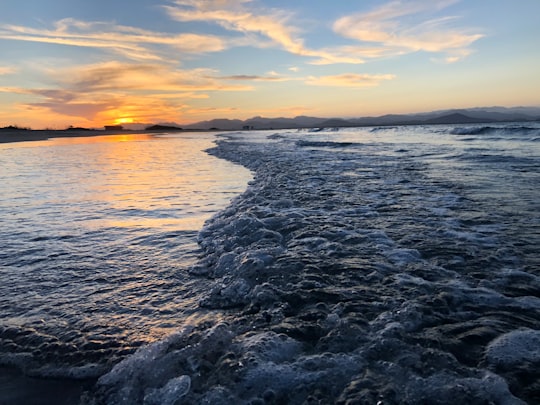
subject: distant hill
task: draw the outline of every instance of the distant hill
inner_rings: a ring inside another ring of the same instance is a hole
[[[444,115],[426,120],[423,122],[426,124],[460,124],[477,123],[481,123],[486,121],[480,118],[476,118],[460,113],[452,113],[450,114]]]
[[[234,119],[215,119],[181,126],[185,129],[212,130],[240,130],[248,128],[257,130],[262,129],[286,129],[309,128],[337,127],[372,126],[403,125],[414,125],[445,124],[449,125],[460,124],[470,124],[496,122],[540,121],[540,107],[517,107],[513,108],[497,107],[447,110],[413,114],[392,114],[375,117],[345,118],[326,118],[303,116],[299,116],[292,118],[267,118],[259,116],[244,120]]]
[[[157,124],[159,125],[152,125],[145,128],[145,130],[150,131],[181,131],[184,129],[179,127],[166,125],[161,125]]]
[[[189,129],[218,130],[240,130],[246,125],[245,121],[237,119],[215,119],[211,120],[198,122],[194,124],[182,126],[184,127],[182,128]]]
[[[0,131],[11,131],[9,132],[18,131],[29,131],[30,129],[30,128],[15,126],[16,125],[12,125],[8,126],[0,128]]]
[[[67,128],[63,131],[78,131],[76,132],[85,131],[92,131],[92,129],[83,127],[75,127],[71,126]]]
[[[347,120],[335,118],[333,118],[321,122],[316,126],[321,127],[349,127],[354,126],[356,125],[352,122]]]

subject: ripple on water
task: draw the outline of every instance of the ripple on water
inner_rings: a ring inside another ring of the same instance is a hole
[[[131,137],[127,135],[120,140],[113,137],[82,138],[25,144],[14,144],[2,151],[3,171],[0,176],[4,191],[0,197],[0,209],[3,213],[0,230],[3,247],[0,257],[2,264],[0,291],[0,364],[15,366],[30,374],[97,376],[141,345],[155,340],[175,330],[179,320],[196,307],[201,289],[200,280],[191,280],[186,271],[197,259],[200,252],[197,242],[197,233],[206,219],[226,205],[231,198],[242,191],[250,177],[248,170],[210,156],[203,151],[213,144],[214,135],[201,133],[196,135]]]

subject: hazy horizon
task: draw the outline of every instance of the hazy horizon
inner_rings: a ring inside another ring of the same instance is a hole
[[[248,123],[252,120],[262,119],[264,121],[290,121],[306,119],[313,120],[342,120],[351,123],[373,119],[372,123],[362,123],[358,125],[405,125],[410,124],[410,120],[420,120],[422,116],[427,120],[457,113],[461,113],[470,118],[476,118],[476,113],[486,117],[491,115],[495,118],[489,119],[483,122],[516,122],[522,120],[513,115],[527,116],[523,121],[536,121],[540,119],[540,106],[519,106],[509,107],[493,106],[491,107],[454,108],[450,109],[397,114],[390,113],[376,116],[349,116],[317,117],[309,115],[286,116],[272,117],[254,116],[243,119],[235,117],[209,117],[205,120],[181,123],[172,121],[146,122],[135,122],[112,125],[122,127],[122,129],[135,131],[144,130],[150,126],[166,126],[189,129],[203,130],[206,128],[197,126],[211,123],[215,121],[224,121]],[[18,122],[2,126],[0,128],[5,130],[11,128],[21,130],[44,131],[62,131],[73,129],[103,130],[107,125],[83,127],[70,125],[63,127],[33,127]],[[397,122],[387,123],[383,120],[387,117],[396,117]],[[403,118],[403,122],[399,121],[399,117]],[[226,130],[229,128],[217,128]],[[297,125],[302,126],[299,121]],[[461,122],[464,124],[469,122]]]

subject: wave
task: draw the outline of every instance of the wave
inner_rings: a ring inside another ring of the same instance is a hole
[[[466,150],[464,154],[456,157],[457,161],[463,161],[486,164],[502,168],[512,168],[513,170],[520,169],[520,170],[534,172],[538,170],[539,166],[538,159],[532,157],[508,155],[486,151],[482,149],[474,149],[470,150]]]
[[[320,127],[316,128],[310,128],[306,129],[306,131],[311,133],[324,132],[338,132],[342,129],[339,127],[332,127],[328,128],[324,127]]]
[[[383,126],[381,127],[375,127],[370,130],[370,132],[374,133],[379,132],[385,131],[396,130],[400,128],[397,126]]]
[[[517,125],[519,126],[484,126],[462,127],[456,127],[450,130],[450,134],[457,135],[480,135],[498,133],[503,135],[508,134],[523,134],[540,133],[540,128],[536,127]]]
[[[312,141],[300,140],[296,142],[296,146],[303,147],[311,147],[334,148],[341,148],[355,146],[359,146],[362,144],[351,142],[346,142],[324,141]]]
[[[384,160],[366,153],[341,152],[341,142],[321,142],[328,148],[302,149],[303,144],[275,138],[273,143],[221,141],[211,153],[246,166],[256,174],[245,193],[206,223],[198,238],[203,254],[190,273],[206,280],[209,286],[198,311],[185,321],[181,330],[168,338],[139,349],[98,380],[93,403],[135,404],[212,403],[416,403],[518,403],[536,398],[538,387],[526,382],[538,380],[540,331],[535,330],[539,320],[539,276],[512,269],[517,247],[504,239],[498,226],[487,226],[493,218],[490,212],[483,219],[457,191],[414,170],[407,170],[411,163],[401,158]]]

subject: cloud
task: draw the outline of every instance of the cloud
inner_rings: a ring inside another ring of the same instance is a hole
[[[241,7],[240,4],[246,2],[218,1],[209,0],[204,2],[188,1],[176,1],[176,7],[164,6],[170,16],[176,20],[184,22],[189,21],[199,21],[212,22],[217,24],[228,30],[243,33],[253,33],[262,35],[292,53],[301,55],[308,51],[305,47],[302,39],[298,37],[298,29],[286,24],[291,17],[282,11],[272,11],[268,14],[255,14]],[[227,5],[236,5],[236,7],[228,8]]]
[[[208,92],[221,91],[250,91],[253,87],[240,83],[232,83],[226,78],[220,78],[213,69],[175,69],[168,65],[152,63],[133,63],[113,61],[58,69],[43,69],[41,72],[49,86],[42,88],[2,87],[0,92],[24,95],[37,96],[36,101],[18,105],[22,108],[44,117],[47,110],[53,116],[76,117],[89,121],[100,122],[111,122],[119,116],[128,116],[137,120],[154,118],[159,119],[177,119],[181,111],[187,109],[186,100],[193,99],[208,99]]]
[[[269,82],[281,82],[291,80],[290,78],[279,76],[276,72],[272,72],[268,76],[256,75],[244,75],[240,74],[240,75],[220,76],[212,77],[220,80],[233,81],[246,81]]]
[[[195,108],[190,107],[185,112],[192,116],[207,115],[214,115],[217,113],[227,113],[236,112],[238,108],[232,107],[203,107]]]
[[[179,54],[197,55],[223,51],[232,47],[247,46],[259,48],[278,47],[292,54],[312,58],[311,63],[320,65],[340,63],[353,64],[364,63],[363,59],[355,54],[344,52],[337,48],[313,49],[306,46],[301,36],[302,30],[291,23],[295,17],[292,12],[274,9],[257,9],[246,7],[250,0],[209,0],[203,1],[177,0],[174,6],[162,6],[172,19],[182,22],[200,22],[216,24],[237,35],[222,36],[184,32],[180,33],[159,32],[108,22],[96,21],[90,22],[69,18],[56,21],[51,29],[39,29],[18,25],[4,24],[0,25],[0,39],[92,48],[137,61],[168,61],[172,51]]]
[[[58,21],[54,25],[54,29],[37,29],[14,25],[0,25],[0,39],[25,41],[64,45],[69,46],[94,48],[114,53],[133,60],[145,61],[166,59],[164,54],[160,54],[159,48],[164,46],[179,52],[191,54],[201,54],[221,51],[227,48],[227,44],[221,38],[214,35],[204,35],[189,33],[182,33],[176,34],[156,32],[128,26],[118,25],[107,22],[86,22],[69,18]]]
[[[374,87],[379,85],[383,81],[392,80],[396,78],[396,76],[391,74],[380,74],[376,75],[368,74],[364,74],[346,73],[346,74],[323,76],[318,77],[312,76],[308,77],[305,81],[306,84],[320,86],[347,87]]]
[[[295,15],[279,10],[261,10],[251,11],[241,4],[250,2],[245,0],[236,1],[224,0],[208,0],[203,2],[190,0],[177,0],[174,6],[164,6],[164,8],[173,19],[183,22],[199,21],[216,24],[227,30],[243,34],[251,46],[258,47],[268,47],[268,39],[273,46],[278,46],[291,54],[315,58],[314,64],[351,63],[355,64],[364,63],[362,59],[333,52],[331,49],[322,50],[312,49],[305,46],[304,41],[300,36],[301,30],[290,23]]]
[[[455,3],[456,0],[417,1],[392,1],[369,12],[342,17],[334,23],[333,28],[336,33],[363,43],[380,44],[370,49],[374,50],[372,56],[393,55],[421,51],[447,54],[445,61],[450,62],[455,62],[471,53],[469,46],[484,36],[479,33],[473,33],[470,29],[452,27],[458,17],[452,16],[434,17],[437,13]],[[355,54],[369,56],[362,47],[355,52],[353,47],[348,49]]]
[[[6,75],[16,73],[16,69],[11,67],[1,66],[0,67],[0,76],[2,75]]]
[[[54,112],[65,116],[80,117],[90,120],[94,120],[98,114],[111,108],[111,104],[103,103],[59,103],[55,101],[50,102],[32,103],[27,104],[29,109],[40,108]]]
[[[189,69],[191,70],[174,69],[167,65],[149,63],[145,64],[141,63],[135,64],[112,61],[100,63],[67,68],[46,72],[49,76],[57,81],[59,87],[70,89],[78,93],[112,91],[136,92],[147,91],[155,92],[218,91],[241,91],[252,90],[249,86],[227,84],[215,77],[215,70],[204,68]]]
[[[187,107],[180,94],[175,98],[169,98],[151,94],[142,97],[136,94],[122,93],[114,94],[110,93],[92,94],[70,98],[71,94],[56,93],[53,91],[33,90],[29,92],[43,96],[43,101],[19,104],[20,108],[32,111],[32,117],[36,114],[44,117],[47,113],[51,117],[57,117],[65,122],[68,116],[88,123],[97,122],[112,122],[119,117],[130,117],[140,122],[152,122],[151,118],[160,119],[176,119],[183,109]]]

